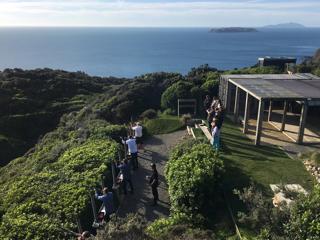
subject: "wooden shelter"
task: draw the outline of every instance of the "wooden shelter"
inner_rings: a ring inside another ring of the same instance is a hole
[[[237,121],[239,117],[239,111],[240,105],[244,102],[243,132],[246,133],[248,128],[248,121],[250,112],[252,109],[250,103],[254,97],[258,102],[257,120],[256,131],[255,144],[259,146],[261,137],[263,118],[266,102],[269,105],[268,116],[269,121],[272,111],[273,102],[283,102],[283,112],[280,132],[285,129],[287,110],[288,112],[288,102],[294,101],[301,105],[301,111],[298,134],[296,141],[299,144],[303,143],[303,139],[308,109],[309,106],[320,106],[320,78],[311,74],[255,74],[253,75],[222,75],[220,79],[220,97],[227,112],[233,112],[234,120]],[[240,94],[245,94],[245,101],[241,101]]]

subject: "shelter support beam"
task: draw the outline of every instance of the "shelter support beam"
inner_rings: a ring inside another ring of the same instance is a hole
[[[283,110],[282,121],[280,131],[284,131],[285,129],[286,119],[288,108],[288,101],[286,101],[288,100],[284,101],[284,106]]]
[[[260,145],[261,140],[262,128],[263,121],[264,109],[264,100],[261,99],[259,102],[258,113],[257,119],[256,134],[255,141],[255,145]]]
[[[226,98],[225,108],[227,112],[230,112],[231,104],[230,105],[231,99],[231,84],[228,80],[227,85],[226,93],[226,97],[225,100]]]
[[[302,144],[303,142],[304,132],[305,128],[306,120],[308,109],[308,105],[307,101],[304,101],[302,105],[302,107],[300,119],[298,134],[297,142],[298,144]]]
[[[236,123],[238,119],[239,115],[239,110],[240,94],[240,88],[238,87],[236,87],[235,101],[234,108],[234,122]]]
[[[272,121],[271,120],[272,112],[273,102],[274,101],[270,100],[269,105],[268,118],[268,122]]]
[[[246,96],[245,109],[244,118],[243,129],[243,133],[247,133],[248,127],[248,123],[250,116],[250,111],[251,99],[249,94],[247,91]]]

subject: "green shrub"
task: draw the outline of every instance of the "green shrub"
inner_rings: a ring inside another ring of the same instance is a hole
[[[317,166],[320,166],[320,152],[313,152],[310,157],[310,159],[313,164]]]
[[[153,109],[149,109],[145,111],[140,115],[140,118],[145,119],[145,118],[149,119],[153,119],[157,117],[157,112]]]
[[[187,141],[186,145],[179,145],[176,150],[173,151],[167,164],[165,172],[166,177],[169,187],[169,191],[172,213],[185,213],[189,216],[196,216],[200,214],[206,215],[209,205],[212,207],[215,205],[216,192],[223,169],[223,162],[215,156],[214,152],[209,144],[204,144],[202,143],[194,145],[190,148],[186,148],[191,144]],[[187,149],[184,153],[182,149]],[[180,155],[177,153],[183,153]]]
[[[304,240],[308,239],[313,240],[320,239],[320,186],[316,185],[312,192],[306,196],[302,196],[299,200],[295,202],[290,212],[290,217],[288,222],[285,226],[285,232],[288,239],[300,240]]]
[[[209,230],[205,230],[197,227],[195,223],[198,220],[192,219],[187,215],[183,213],[178,213],[173,215],[168,218],[161,218],[155,221],[150,225],[148,226],[147,231],[148,234],[155,239],[183,239],[202,240],[207,239],[214,240],[215,238],[214,233]]]
[[[168,108],[163,111],[163,115],[176,115],[176,113],[173,109],[169,108]]]
[[[100,177],[107,169],[107,165],[114,159],[118,158],[118,145],[112,141],[108,140],[89,140],[86,143],[68,150],[63,153],[56,162],[47,165],[34,174],[22,176],[13,181],[3,196],[1,206],[4,210],[0,226],[0,235],[12,239],[58,239],[63,237],[60,227],[75,229],[75,216],[83,214],[89,203],[89,191],[100,182]]]
[[[160,116],[159,118],[154,119],[150,119],[144,122],[144,124],[143,124],[148,133],[152,135],[160,134],[164,134],[169,133],[182,129],[183,126],[184,128],[184,125],[181,120],[177,117]]]
[[[180,81],[176,83],[167,88],[164,92],[161,97],[161,107],[164,109],[172,108],[171,109],[177,110],[177,105],[179,97],[180,98],[192,98],[191,92],[191,88],[195,86],[191,83],[184,81]]]
[[[218,96],[219,92],[219,80],[209,80],[205,82],[201,87],[202,89],[205,93],[206,94],[213,96]]]
[[[137,214],[136,215],[130,214],[128,214],[125,218],[121,218],[117,217],[111,218],[111,219],[105,227],[103,231],[98,231],[97,236],[93,239],[100,240],[120,240],[124,239],[139,240],[150,240],[154,239],[150,237],[145,233],[145,231],[147,225],[146,220]]]

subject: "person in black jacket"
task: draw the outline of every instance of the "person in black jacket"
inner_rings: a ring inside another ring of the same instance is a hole
[[[212,101],[210,96],[208,95],[206,95],[206,97],[203,103],[204,108],[206,112],[211,108],[211,103]]]
[[[157,201],[159,200],[158,193],[158,189],[157,189],[159,184],[158,177],[158,173],[156,167],[156,166],[153,162],[151,165],[152,170],[152,174],[149,180],[149,184],[150,184],[152,189],[152,193],[154,198],[153,206],[157,205]]]

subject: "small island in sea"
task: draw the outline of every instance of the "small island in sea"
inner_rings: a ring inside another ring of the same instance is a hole
[[[254,28],[246,27],[224,27],[222,28],[213,28],[209,31],[211,32],[220,33],[235,33],[252,32],[258,32],[258,30]]]

